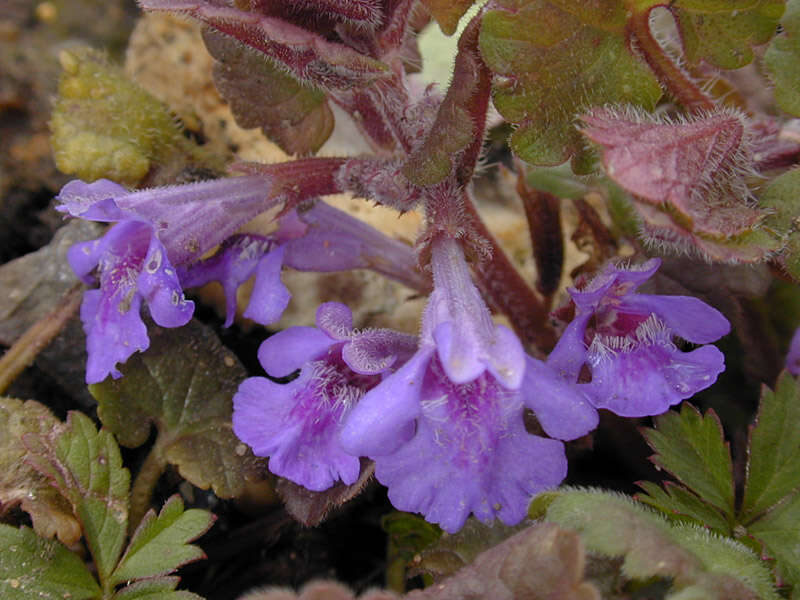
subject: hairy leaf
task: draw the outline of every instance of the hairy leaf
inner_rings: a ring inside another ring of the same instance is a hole
[[[640,482],[636,484],[643,489],[645,493],[636,495],[637,500],[659,510],[675,521],[686,521],[710,528],[724,535],[731,535],[732,531],[729,523],[717,509],[706,503],[684,487],[667,481],[663,488],[652,482]]]
[[[655,577],[673,579],[672,592],[683,592],[673,597],[704,598],[726,600],[731,598],[755,600],[779,598],[772,588],[772,583],[759,558],[744,546],[728,538],[721,538],[699,527],[680,525],[670,525],[658,515],[622,495],[594,490],[578,490],[566,489],[557,493],[547,509],[546,519],[577,531],[588,550],[608,556],[624,557],[622,571],[630,579],[646,580]]]
[[[459,185],[465,185],[471,180],[483,141],[483,134],[490,93],[490,73],[477,51],[479,21],[472,21],[459,40],[452,81],[445,97],[440,106],[434,122],[423,143],[412,152],[402,171],[406,178],[416,185],[427,186],[439,183],[453,173]]]
[[[79,556],[70,551],[57,541],[44,539],[25,527],[19,529],[0,523],[0,596],[5,600],[80,600],[99,599],[103,596],[101,590]]]
[[[146,514],[134,533],[131,540],[111,578],[111,584],[118,584],[128,580],[153,577],[170,573],[183,565],[206,557],[199,547],[187,543],[204,534],[213,524],[214,517],[212,513],[198,509],[184,510],[183,502],[179,496],[173,495],[164,505],[157,516],[152,510]]]
[[[105,177],[121,183],[135,184],[145,177],[153,167],[169,163],[182,164],[192,161],[210,167],[222,167],[183,134],[174,117],[163,104],[125,77],[121,69],[109,63],[103,55],[88,49],[63,52],[61,60],[64,71],[59,84],[59,91],[50,122],[54,157],[59,170],[88,181]]]
[[[85,537],[101,580],[105,582],[116,565],[126,538],[130,476],[128,470],[123,468],[119,448],[111,433],[106,430],[98,431],[88,416],[73,410],[68,416],[67,422],[52,428],[47,434],[36,436],[26,436],[25,441],[30,451],[28,459],[35,468],[51,479],[56,488],[70,501],[83,529]]]
[[[656,428],[644,431],[644,435],[656,454],[652,459],[657,466],[666,470],[697,494],[700,498],[721,510],[724,515],[732,517],[734,506],[734,493],[731,458],[728,447],[723,438],[722,427],[715,413],[710,409],[704,418],[692,405],[684,402],[680,412],[669,411],[656,419]]]
[[[753,58],[752,46],[766,43],[774,35],[775,29],[784,10],[785,0],[677,0],[670,4],[670,9],[675,16],[677,25],[681,33],[685,56],[690,63],[696,63],[703,59],[723,69],[737,69],[751,62]]]
[[[319,492],[312,491],[286,479],[280,479],[276,485],[275,490],[284,502],[286,511],[295,519],[307,527],[313,527],[324,521],[332,511],[354,498],[362,491],[374,472],[374,463],[363,459],[361,466],[361,470],[358,480],[349,486],[340,481],[327,490]]]
[[[65,544],[72,545],[82,536],[80,526],[73,514],[69,502],[50,483],[48,479],[24,461],[27,451],[23,443],[23,435],[46,435],[59,422],[46,407],[32,400],[26,401],[0,397],[0,514],[18,505],[30,515],[35,532],[46,539],[55,535]]]
[[[755,425],[751,428],[748,452],[747,479],[740,518],[744,521],[756,516],[776,504],[787,495],[800,489],[800,430],[797,425],[800,421],[800,390],[796,381],[789,373],[784,372],[779,379],[774,393],[765,386],[762,390],[758,416]]]
[[[387,65],[338,42],[329,41],[319,34],[300,27],[279,18],[264,16],[254,12],[246,12],[211,0],[138,0],[144,10],[165,11],[187,15],[197,19],[220,32],[235,38],[247,46],[261,53],[301,81],[326,89],[348,90],[364,86],[391,75]]]
[[[781,20],[783,31],[773,39],[768,48],[764,57],[767,70],[774,85],[774,93],[776,102],[781,109],[796,116],[800,116],[800,0],[788,0],[785,12]]]
[[[445,600],[459,598],[490,598],[494,600],[511,600],[525,598],[550,598],[560,600],[599,600],[600,596],[596,588],[584,580],[585,555],[583,545],[578,535],[551,523],[538,523],[526,528],[477,556],[472,564],[466,566],[452,576],[421,591],[415,590],[406,595],[407,600]]]
[[[768,551],[777,561],[778,569],[784,578],[788,580],[793,586],[800,586],[800,544],[798,544],[798,523],[800,523],[800,493],[796,493],[788,499],[748,526],[748,532],[764,544]]]
[[[231,431],[232,398],[240,381],[246,376],[244,369],[232,353],[223,348],[213,331],[195,321],[179,329],[151,328],[151,345],[145,353],[134,355],[121,369],[124,377],[114,380],[110,379],[89,388],[99,403],[98,415],[105,426],[115,434],[120,444],[127,447],[136,447],[147,441],[152,425],[159,431],[158,443],[165,459],[176,466],[184,478],[200,488],[212,487],[219,497],[232,497],[242,492],[249,453]]]
[[[301,84],[262,56],[248,49],[232,38],[212,30],[206,30],[202,36],[209,52],[217,61],[214,66],[214,81],[217,89],[229,104],[238,124],[244,128],[260,127],[264,134],[289,154],[303,155],[316,152],[329,137],[334,128],[334,118],[324,93],[320,90]]]
[[[798,227],[798,215],[800,215],[800,198],[796,192],[800,184],[800,169],[795,168],[784,173],[768,182],[759,195],[760,204],[771,213],[766,220],[766,225],[778,235],[784,236],[785,242],[779,260],[793,277],[800,278],[800,235],[797,231]]]
[[[451,35],[456,32],[458,25],[460,19],[475,2],[477,0],[423,0],[423,4],[428,8],[443,32],[447,35]]]
[[[523,159],[534,164],[547,165],[559,164],[582,151],[582,140],[573,125],[574,115],[591,106],[613,103],[632,103],[651,110],[663,92],[648,67],[631,54],[626,44],[624,31],[626,14],[623,4],[614,0],[602,0],[590,3],[548,2],[541,0],[498,0],[484,16],[480,36],[480,47],[484,60],[495,75],[493,100],[498,110],[509,121],[519,126],[511,137],[512,148]]]

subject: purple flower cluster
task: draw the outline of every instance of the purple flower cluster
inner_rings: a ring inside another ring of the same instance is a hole
[[[270,456],[270,470],[312,490],[326,489],[338,479],[347,485],[358,478],[358,456],[371,458],[395,508],[421,513],[447,531],[457,532],[471,513],[484,522],[497,517],[509,525],[524,519],[530,496],[559,484],[568,472],[563,443],[586,434],[598,424],[598,407],[629,415],[651,415],[713,383],[723,366],[722,354],[709,345],[684,353],[677,349],[673,335],[701,344],[728,333],[728,323],[719,313],[695,298],[638,295],[634,290],[657,270],[657,260],[633,270],[610,266],[583,291],[570,290],[579,310],[546,365],[526,354],[515,334],[493,321],[472,280],[459,243],[443,236],[432,242],[433,291],[425,311],[419,340],[384,330],[354,332],[348,308],[337,304],[323,304],[317,315],[317,328],[291,328],[266,340],[259,351],[260,362],[271,376],[284,376],[300,368],[299,378],[282,386],[262,377],[245,380],[235,398],[234,431],[261,456]],[[548,438],[526,431],[525,410],[532,410]],[[581,382],[582,367],[589,367],[592,381]]]

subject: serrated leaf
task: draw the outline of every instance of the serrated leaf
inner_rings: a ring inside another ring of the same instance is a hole
[[[151,510],[142,519],[110,580],[113,586],[125,581],[169,574],[185,564],[204,558],[205,554],[199,547],[187,544],[205,533],[213,524],[214,516],[207,511],[198,509],[184,510],[183,500],[175,494],[165,504],[158,515]]]
[[[146,352],[134,355],[121,369],[124,377],[89,386],[98,403],[98,416],[106,427],[116,435],[120,444],[127,447],[137,447],[147,441],[152,425],[159,431],[158,446],[166,460],[177,467],[182,476],[196,486],[206,489],[211,487],[219,497],[233,497],[243,492],[244,472],[250,459],[245,447],[233,434],[231,421],[233,396],[246,372],[234,355],[223,347],[213,332],[196,321],[178,329],[151,328],[151,345]]]
[[[731,459],[728,445],[724,442],[722,427],[715,413],[710,409],[704,417],[691,405],[684,403],[679,414],[673,411],[656,418],[656,428],[645,430],[644,435],[656,454],[652,459],[657,466],[666,470],[699,496],[704,501],[720,509],[724,515],[732,519],[734,506],[734,491]]]
[[[79,556],[71,552],[59,542],[42,538],[26,527],[17,529],[0,523],[0,596],[5,600],[78,600],[100,599],[102,595],[101,590]]]
[[[706,526],[724,535],[732,535],[730,524],[718,510],[701,500],[684,487],[666,482],[663,488],[652,482],[640,482],[636,484],[643,489],[646,494],[637,494],[636,498],[641,502],[659,510],[667,515],[671,520],[686,521]]]
[[[185,590],[174,591],[179,581],[179,577],[158,577],[156,578],[134,582],[122,588],[115,593],[111,600],[204,600],[201,596]]]
[[[444,34],[451,35],[456,32],[458,25],[460,19],[475,2],[477,0],[423,0],[423,4],[428,8]]]
[[[622,3],[612,0],[589,3],[549,2],[542,0],[500,0],[484,16],[480,36],[480,49],[486,63],[496,75],[493,97],[496,108],[509,121],[519,126],[511,138],[512,149],[523,159],[534,164],[545,165],[559,164],[582,151],[582,140],[573,125],[574,115],[591,106],[613,103],[629,103],[652,109],[662,93],[656,79],[647,67],[629,52],[625,39],[625,10]]]
[[[781,109],[796,116],[800,116],[800,0],[788,0],[785,13],[781,19],[783,31],[772,40],[765,54],[764,59],[767,70],[774,85],[774,93],[776,102]]]
[[[753,58],[752,46],[766,43],[774,35],[776,26],[784,10],[785,0],[677,0],[669,5],[681,34],[685,56],[690,63],[696,63],[703,59],[723,69],[737,69],[751,62]]]
[[[151,168],[168,164],[179,165],[190,162],[196,162],[212,168],[222,168],[220,164],[185,136],[174,117],[164,105],[125,77],[121,69],[113,65],[103,55],[85,48],[66,52],[61,57],[64,72],[59,83],[59,91],[50,122],[54,160],[60,170],[88,181],[106,178],[122,183],[136,184],[150,172]]]
[[[144,10],[163,11],[188,15],[258,51],[286,70],[299,80],[326,89],[348,90],[365,86],[377,80],[391,76],[391,71],[387,65],[365,54],[360,53],[341,43],[330,41],[320,34],[300,27],[282,19],[245,11],[209,0],[137,0]]]
[[[788,372],[784,372],[778,380],[775,392],[763,386],[758,414],[755,425],[751,428],[748,455],[747,476],[740,520],[746,522],[776,504],[784,497],[800,488],[800,419],[800,390],[796,381]]]
[[[0,509],[1,514],[18,505],[30,515],[35,532],[46,539],[55,535],[65,544],[70,545],[76,543],[82,535],[80,526],[73,514],[69,502],[51,486],[49,480],[24,461],[27,451],[22,440],[24,435],[45,435],[60,423],[46,407],[32,400],[26,401],[0,397]]]
[[[260,127],[266,137],[275,142],[288,154],[303,155],[316,152],[330,136],[334,126],[334,117],[324,92],[300,83],[258,54],[250,50],[230,37],[211,30],[204,30],[203,37],[206,47],[216,61],[214,67],[214,80],[216,88],[230,106],[238,124],[244,128]]]
[[[106,430],[97,430],[91,420],[81,412],[71,411],[66,423],[53,428],[46,435],[25,436],[25,443],[30,452],[28,460],[37,470],[50,478],[54,486],[70,501],[81,524],[101,581],[106,581],[116,564],[126,538],[130,476],[128,470],[123,468],[119,447],[110,432]]]
[[[790,498],[748,526],[748,532],[764,544],[771,555],[776,559],[779,570],[784,578],[788,580],[793,586],[800,586],[800,529],[800,493],[796,493]]]

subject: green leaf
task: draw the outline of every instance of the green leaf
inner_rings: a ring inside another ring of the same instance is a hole
[[[38,536],[30,529],[23,527],[19,529],[0,523],[0,597],[6,600],[77,600],[100,599],[101,590],[81,559],[57,541],[44,539]]]
[[[32,400],[26,401],[0,397],[0,505],[2,514],[18,505],[30,515],[35,532],[46,539],[55,535],[64,543],[68,545],[76,543],[82,535],[80,525],[73,515],[71,504],[50,484],[48,479],[23,460],[28,452],[23,443],[23,435],[44,435],[60,423],[46,407]]]
[[[232,397],[247,374],[234,355],[222,346],[214,332],[193,320],[187,325],[178,329],[151,328],[151,345],[146,352],[133,355],[121,369],[124,377],[89,386],[98,403],[98,416],[106,427],[116,435],[120,444],[127,447],[136,447],[146,442],[153,424],[158,429],[157,449],[169,463],[176,465],[181,475],[194,485],[206,489],[211,486],[218,496],[228,498],[244,493],[245,472],[253,458],[232,432]]]
[[[784,10],[785,0],[677,0],[670,4],[670,10],[675,16],[677,25],[680,31],[686,59],[693,65],[703,59],[723,69],[735,69],[745,66],[753,60],[752,46],[767,43],[773,35]]]
[[[623,557],[622,573],[633,580],[647,580],[654,577],[672,579],[671,592],[681,592],[669,598],[704,598],[720,600],[739,599],[778,599],[772,588],[772,581],[759,558],[743,545],[730,539],[717,536],[702,528],[688,525],[671,525],[660,516],[623,495],[592,490],[562,489],[549,506],[546,519],[578,532],[588,550],[612,557]]]
[[[188,591],[174,591],[179,581],[179,577],[160,577],[132,583],[116,592],[111,600],[203,600],[200,596]]]
[[[208,511],[197,509],[184,510],[183,500],[177,495],[173,495],[165,504],[157,517],[152,509],[144,517],[135,532],[123,556],[111,577],[111,584],[115,585],[125,581],[168,574],[185,564],[204,558],[205,554],[200,548],[187,543],[204,534],[213,525],[214,515]]]
[[[788,0],[785,12],[781,20],[783,31],[773,39],[766,51],[764,59],[767,70],[774,85],[773,90],[777,104],[783,110],[796,116],[800,116],[800,0]]]
[[[443,33],[447,35],[451,35],[456,32],[458,25],[460,19],[475,2],[477,0],[422,0],[424,5],[427,7],[439,25]]]
[[[734,507],[734,491],[731,459],[728,447],[724,441],[722,427],[715,413],[710,409],[704,418],[692,405],[684,403],[680,413],[671,411],[656,419],[656,429],[645,430],[644,435],[656,454],[652,459],[655,464],[669,472],[705,501],[721,510],[722,514],[732,518]]]
[[[98,431],[88,416],[76,411],[71,411],[65,424],[56,426],[47,434],[39,436],[26,436],[25,441],[31,453],[28,459],[36,469],[50,478],[57,489],[70,501],[81,524],[101,581],[105,582],[116,565],[126,537],[128,510],[128,496],[130,477],[128,470],[123,468],[118,445],[109,431],[105,430]]]
[[[615,103],[635,104],[651,110],[662,94],[661,88],[647,66],[631,54],[625,40],[626,11],[622,3],[615,0],[600,0],[592,3],[534,0],[498,0],[484,16],[480,36],[480,49],[486,63],[496,75],[493,98],[496,107],[507,120],[519,126],[511,138],[512,149],[524,160],[539,165],[556,165],[583,151],[583,144],[574,124],[574,116],[591,106]]]
[[[747,477],[740,519],[744,522],[757,516],[800,487],[800,410],[800,390],[796,381],[789,373],[784,372],[778,380],[775,392],[763,387],[757,420],[751,430],[748,454]]]
[[[652,482],[641,482],[637,484],[647,493],[636,495],[639,501],[663,512],[673,521],[686,521],[707,526],[724,535],[731,535],[731,529],[729,523],[719,511],[703,501],[684,487],[667,482],[664,488]]]
[[[792,497],[771,510],[767,514],[748,526],[748,532],[764,544],[771,555],[776,559],[778,568],[784,578],[788,580],[793,586],[800,586],[800,525],[800,493],[796,493]]]

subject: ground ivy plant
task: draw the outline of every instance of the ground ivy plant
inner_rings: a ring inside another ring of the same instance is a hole
[[[190,134],[162,104],[96,50],[67,48],[51,122],[53,155],[60,170],[74,176],[55,196],[55,209],[70,220],[104,224],[81,236],[74,225],[45,249],[0,268],[0,280],[16,292],[0,305],[0,332],[16,342],[0,364],[0,393],[78,311],[87,349],[84,378],[92,398],[59,420],[41,403],[4,398],[0,404],[0,589],[4,598],[173,599],[202,597],[179,586],[178,569],[205,556],[192,542],[211,528],[216,515],[248,505],[256,492],[306,526],[314,526],[358,496],[365,507],[383,490],[395,511],[382,515],[388,546],[385,590],[366,590],[361,598],[565,598],[774,599],[800,595],[800,332],[798,204],[800,145],[800,0],[488,0],[137,0],[141,11],[181,16],[200,24],[216,87],[241,127],[258,129],[288,155],[283,163],[244,162]],[[417,332],[365,326],[343,302],[325,299],[305,322],[274,331],[296,292],[281,279],[287,269],[322,273],[369,269],[426,299]],[[523,275],[483,218],[503,189],[517,203],[536,276]],[[265,328],[257,350],[231,352],[203,321],[203,285],[219,283],[228,328],[238,315]],[[324,199],[340,193],[423,219],[412,245],[394,238]],[[419,39],[436,28],[456,40],[451,72],[436,84],[422,81]],[[295,588],[268,588],[242,598],[354,598],[356,592],[329,580]],[[369,153],[317,155],[340,121],[352,121]],[[594,443],[617,450],[618,473],[605,482],[576,467]],[[617,435],[649,444],[658,474],[608,439]],[[205,508],[185,508],[193,490],[210,490]],[[259,231],[241,227],[266,213],[273,226]],[[573,270],[565,269],[567,251],[584,253]],[[767,88],[769,100],[755,101],[752,90]]]

